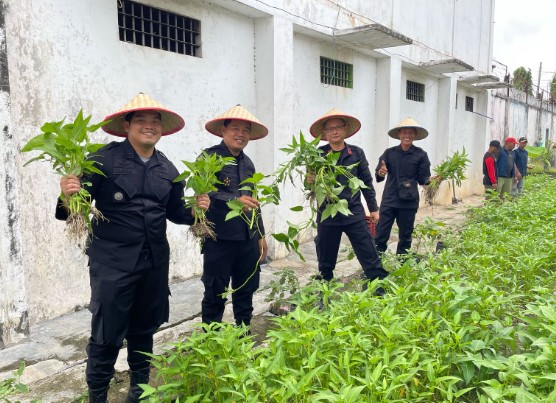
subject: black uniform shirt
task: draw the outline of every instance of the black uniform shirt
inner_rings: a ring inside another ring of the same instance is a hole
[[[166,235],[166,219],[178,224],[191,224],[193,220],[190,208],[185,208],[182,198],[184,194],[184,182],[173,183],[178,174],[177,168],[160,152],[156,149],[147,164],[142,161],[127,140],[121,142],[113,142],[103,147],[92,158],[100,163],[96,166],[106,175],[91,174],[82,178],[81,183],[91,194],[96,203],[96,207],[107,220],[99,220],[93,223],[93,235],[88,244],[87,253],[90,258],[104,264],[126,271],[132,271],[135,267],[142,249],[150,249],[156,269],[167,269],[169,265],[169,247]],[[62,220],[67,218],[67,211],[59,200],[55,217]]]
[[[256,171],[253,163],[249,157],[242,151],[236,158],[237,165],[226,165],[217,175],[218,180],[223,183],[217,185],[218,190],[209,194],[211,200],[211,204],[207,214],[207,219],[213,223],[217,239],[218,240],[240,241],[250,239],[259,239],[261,234],[265,235],[263,223],[261,216],[259,214],[258,227],[256,222],[252,230],[250,230],[246,222],[240,217],[235,217],[227,221],[224,219],[230,210],[226,203],[231,200],[239,197],[242,195],[247,195],[251,196],[251,191],[247,190],[239,190],[240,183],[246,179],[250,178]],[[221,143],[212,147],[203,150],[210,155],[214,154],[224,157],[234,157],[223,141]]]
[[[352,145],[346,143],[344,148],[341,152],[337,164],[343,166],[349,166],[358,163],[351,171],[354,177],[359,178],[368,188],[363,189],[352,196],[351,191],[348,185],[348,179],[343,174],[337,177],[338,182],[345,186],[339,197],[348,201],[348,207],[352,214],[348,216],[339,213],[334,217],[329,217],[322,221],[322,225],[347,225],[359,221],[364,220],[365,215],[365,211],[361,202],[361,194],[363,194],[369,211],[372,212],[378,211],[378,207],[376,199],[376,193],[372,181],[372,175],[369,169],[369,165],[363,150],[359,147]],[[329,144],[319,147],[323,151],[325,155],[333,151]],[[317,220],[320,222],[321,214],[327,203],[323,203],[318,214]]]
[[[398,195],[398,175],[400,181],[412,179],[421,185],[425,185],[429,181],[431,174],[430,167],[431,165],[427,153],[422,149],[413,145],[412,144],[408,151],[403,151],[400,145],[390,148],[386,150],[379,159],[375,172],[377,182],[382,182],[384,178],[377,174],[384,160],[388,171],[387,179],[381,201],[381,206],[398,208],[417,209],[419,205],[419,199],[412,201],[405,201],[400,199]]]

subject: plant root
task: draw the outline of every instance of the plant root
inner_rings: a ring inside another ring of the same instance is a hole
[[[67,235],[71,242],[74,242],[79,245],[83,252],[85,251],[86,247],[86,242],[89,234],[89,230],[87,221],[82,214],[70,214],[66,221],[66,231]]]
[[[439,190],[439,186],[435,186],[431,185],[426,187],[423,190],[424,200],[426,204],[426,205],[431,206],[434,202]]]
[[[213,223],[205,219],[204,220],[200,220],[196,223],[190,226],[190,230],[192,234],[202,242],[203,241],[210,238],[211,239],[216,240],[216,234],[214,230],[214,223]]]

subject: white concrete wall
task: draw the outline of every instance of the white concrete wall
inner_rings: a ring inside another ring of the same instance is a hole
[[[504,119],[508,119],[508,136],[512,136],[518,138],[525,135],[528,139],[530,145],[536,145],[536,142],[540,140],[544,143],[546,139],[546,134],[548,129],[548,138],[549,142],[556,143],[556,105],[545,102],[541,102],[526,94],[511,87],[509,91],[505,89],[495,90],[490,92],[489,99],[490,107],[492,111],[493,119],[490,124],[489,129],[490,137],[502,140],[506,135],[504,131]]]
[[[177,134],[162,139],[158,147],[182,170],[181,160],[192,160],[204,148],[221,141],[204,130],[204,123],[239,102],[257,115],[255,88],[254,51],[254,20],[216,7],[208,8],[199,3],[171,6],[174,11],[202,20],[204,49],[203,58],[190,57],[124,43],[117,38],[116,2],[105,0],[94,3],[69,0],[65,1],[21,2],[10,6],[8,31],[18,33],[8,40],[8,50],[12,88],[12,113],[15,124],[14,139],[17,147],[22,147],[28,139],[37,134],[43,122],[74,117],[81,107],[97,121],[118,109],[141,90],[181,114],[186,122],[186,128]],[[32,322],[79,308],[88,303],[89,287],[85,258],[77,247],[68,243],[64,236],[64,223],[53,219],[54,204],[59,191],[58,178],[50,172],[48,164],[21,165],[32,155],[16,155],[18,178],[21,184],[19,204],[23,231],[23,265],[26,269],[26,283]],[[187,236],[187,228],[170,224],[168,234],[172,248],[171,263],[171,276],[173,280],[199,274],[202,268],[198,245]],[[102,142],[118,140],[111,136],[99,133],[95,140]],[[232,47],[221,38],[232,38],[242,46]]]
[[[307,138],[310,124],[333,106],[360,118],[363,129],[348,141],[364,148],[372,167],[385,148],[398,143],[387,136],[387,131],[406,116],[414,116],[432,135],[417,144],[429,152],[433,164],[467,143],[474,156],[483,155],[486,124],[481,118],[464,112],[456,74],[430,75],[418,68],[419,63],[456,57],[486,73],[490,69],[492,8],[493,0],[416,0],[411,2],[400,0],[341,0],[336,3],[325,0],[277,0],[205,1],[142,0],[146,3],[200,20],[202,28],[202,58],[190,57],[118,41],[116,0],[22,0],[8,4],[6,23],[11,110],[3,120],[11,122],[12,149],[16,155],[12,169],[16,188],[21,246],[21,267],[19,277],[5,276],[6,253],[0,254],[2,266],[1,292],[17,285],[21,295],[0,300],[3,310],[21,300],[16,317],[28,309],[31,324],[87,305],[89,296],[88,275],[84,255],[63,237],[64,223],[54,220],[54,204],[59,191],[58,179],[45,164],[22,165],[30,156],[16,153],[45,121],[73,118],[81,108],[97,122],[119,108],[141,90],[185,117],[186,129],[161,141],[159,148],[181,169],[180,160],[191,160],[204,148],[220,141],[205,131],[203,124],[239,102],[246,107],[271,129],[268,138],[249,144],[246,151],[253,159],[259,171],[269,174],[287,157],[278,150],[302,130]],[[348,28],[378,22],[414,39],[415,44],[371,52],[339,46],[332,36],[333,28]],[[172,248],[171,275],[173,281],[201,273],[201,263],[198,245],[186,236],[188,228],[170,225],[168,232]],[[354,89],[321,85],[319,72],[320,55],[354,65]],[[283,205],[265,208],[265,224],[270,232],[284,231],[290,207],[303,202],[300,190],[287,186],[283,192]],[[425,83],[426,103],[405,100],[406,79]],[[100,133],[94,137],[99,143],[114,140],[111,136]],[[285,251],[271,244],[271,256],[280,257]],[[485,91],[474,95],[477,107],[484,102]],[[6,203],[0,205],[0,218],[7,219]],[[455,111],[455,92],[461,98]]]

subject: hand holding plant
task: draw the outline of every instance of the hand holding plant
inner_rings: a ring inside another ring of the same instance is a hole
[[[215,154],[210,155],[204,151],[194,162],[182,161],[186,168],[174,181],[175,182],[186,180],[186,189],[193,189],[194,196],[184,196],[185,206],[193,209],[194,223],[190,228],[191,233],[202,241],[208,238],[215,239],[216,235],[213,228],[214,226],[206,217],[205,210],[198,205],[197,201],[197,197],[217,190],[216,185],[221,183],[215,175],[227,165],[234,165],[236,160],[232,157],[222,157]]]
[[[84,175],[95,173],[104,176],[102,172],[95,166],[101,163],[89,158],[104,145],[91,143],[88,135],[103,126],[106,122],[102,122],[88,126],[92,115],[84,118],[81,110],[73,122],[64,125],[64,120],[57,122],[48,122],[41,127],[42,133],[34,137],[22,148],[21,152],[41,151],[40,155],[26,162],[25,166],[34,161],[46,161],[51,162],[54,170],[59,175],[77,180]],[[83,245],[86,237],[92,233],[92,219],[105,219],[102,215],[92,204],[91,196],[86,187],[92,185],[88,182],[74,182],[74,189],[70,192],[62,193],[60,197],[68,210],[67,226],[66,230],[70,238]]]

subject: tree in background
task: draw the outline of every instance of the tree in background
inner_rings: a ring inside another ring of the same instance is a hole
[[[550,97],[552,101],[556,101],[556,74],[555,72],[550,82]]]
[[[533,84],[532,79],[532,74],[530,69],[526,69],[523,67],[518,67],[513,73],[513,77],[511,83],[515,88],[528,94],[531,95],[533,94],[532,87]]]

